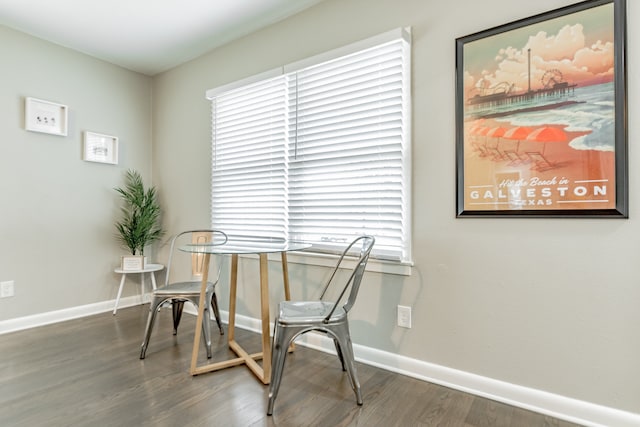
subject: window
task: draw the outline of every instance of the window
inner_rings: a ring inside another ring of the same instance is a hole
[[[337,252],[357,235],[370,234],[377,238],[372,257],[405,262],[410,262],[410,73],[410,54],[409,37],[405,30],[398,30],[328,54],[321,59],[313,58],[260,76],[206,92],[212,104],[212,225],[234,235],[274,236],[310,242],[317,252]]]

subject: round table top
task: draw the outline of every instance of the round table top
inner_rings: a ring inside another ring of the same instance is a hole
[[[179,250],[192,253],[227,254],[248,254],[271,253],[295,251],[306,249],[312,246],[311,244],[293,241],[288,241],[280,239],[258,238],[246,238],[230,237],[229,240],[222,244],[216,243],[190,244],[179,247]]]
[[[114,271],[116,273],[143,273],[159,271],[163,269],[164,269],[164,265],[160,264],[155,264],[151,263],[149,264],[145,264],[144,268],[140,270],[124,270],[120,267],[115,268]]]

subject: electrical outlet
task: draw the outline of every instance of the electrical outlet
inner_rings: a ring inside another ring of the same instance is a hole
[[[14,297],[14,281],[3,281],[5,282],[0,282],[0,298]]]
[[[397,325],[400,327],[411,328],[411,307],[398,305],[397,308]]]

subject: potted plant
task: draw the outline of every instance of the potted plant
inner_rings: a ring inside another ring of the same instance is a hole
[[[145,188],[141,175],[136,170],[127,170],[125,178],[125,187],[114,188],[120,195],[123,201],[121,209],[122,218],[114,224],[118,232],[117,238],[130,252],[135,258],[123,257],[121,268],[125,269],[125,264],[129,265],[130,269],[144,269],[144,250],[146,246],[162,237],[164,233],[160,223],[160,208],[155,187]]]

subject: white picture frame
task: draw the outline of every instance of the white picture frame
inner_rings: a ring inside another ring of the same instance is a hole
[[[87,131],[84,132],[83,153],[83,160],[93,162],[112,164],[118,164],[118,137]]]
[[[143,255],[138,256],[134,255],[128,256],[121,256],[121,269],[124,271],[140,271],[145,268],[144,257]]]
[[[67,136],[68,111],[68,107],[65,105],[30,97],[25,97],[25,130],[51,134],[61,136]]]

